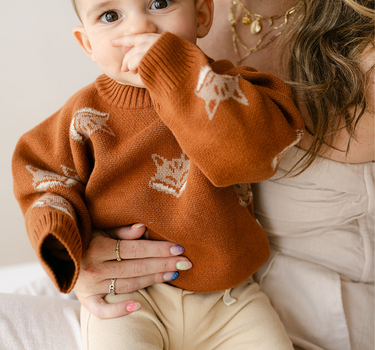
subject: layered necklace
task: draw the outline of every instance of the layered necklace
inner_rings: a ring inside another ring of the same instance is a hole
[[[251,12],[243,5],[242,0],[232,0],[231,3],[230,10],[228,18],[230,22],[232,33],[234,50],[237,57],[237,65],[240,65],[242,61],[246,59],[249,55],[266,47],[279,36],[283,33],[280,30],[266,41],[264,40],[273,32],[287,25],[293,17],[303,5],[303,0],[301,0],[294,6],[281,15],[265,16]],[[236,28],[237,20],[235,19],[238,7],[241,11],[241,15],[243,12],[242,23],[244,25],[249,26],[249,30],[251,34],[256,35],[260,34],[263,28],[262,21],[268,21],[268,30],[258,41],[255,46],[249,47],[242,41],[237,32]],[[274,20],[284,17],[284,21],[280,24],[274,27]],[[239,47],[241,47],[247,52],[242,58],[239,52]],[[300,15],[294,23],[295,24],[300,20],[301,16]]]

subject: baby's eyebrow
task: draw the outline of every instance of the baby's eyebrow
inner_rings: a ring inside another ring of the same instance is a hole
[[[98,11],[103,8],[107,8],[114,4],[116,2],[112,0],[108,0],[108,1],[101,2],[96,4],[90,8],[88,9],[86,17],[89,18],[94,13]]]

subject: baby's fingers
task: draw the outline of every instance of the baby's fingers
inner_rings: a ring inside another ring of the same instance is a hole
[[[81,304],[95,316],[100,319],[115,318],[119,317],[124,316],[132,312],[137,311],[141,307],[140,303],[133,300],[129,300],[121,301],[117,303],[108,303],[104,300],[103,295],[95,295],[87,298],[81,301]]]
[[[124,36],[111,40],[112,46],[117,47],[132,47],[135,45],[135,41],[136,35],[127,35],[125,36]]]
[[[135,74],[139,73],[138,72],[138,68],[141,61],[151,47],[149,43],[142,43],[142,44],[132,47],[129,51],[123,50],[125,51],[125,55],[122,64],[121,70],[125,72],[129,71]]]
[[[123,59],[121,70],[124,72],[130,72],[134,74],[137,74],[139,65],[145,53],[140,52],[132,54],[129,57],[130,51],[127,55],[126,53],[124,60]]]
[[[129,35],[123,36],[112,40],[111,42],[114,47],[131,47],[140,45],[144,44],[148,44],[150,47],[160,36],[160,34],[148,33],[144,34],[132,35]]]

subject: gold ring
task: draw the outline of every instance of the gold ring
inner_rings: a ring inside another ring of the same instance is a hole
[[[120,256],[120,249],[119,245],[121,240],[118,240],[116,246],[116,257],[117,261],[121,261],[122,260]]]
[[[113,295],[112,296],[116,295],[115,290],[115,279],[113,278],[112,277],[111,282],[109,286],[109,294]]]

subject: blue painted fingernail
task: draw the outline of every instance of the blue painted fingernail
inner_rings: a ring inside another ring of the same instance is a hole
[[[176,279],[179,275],[178,272],[169,272],[165,273],[163,277],[164,281],[172,281]]]
[[[185,249],[181,246],[179,245],[177,245],[170,248],[170,253],[173,255],[179,255],[183,253],[184,253]]]

